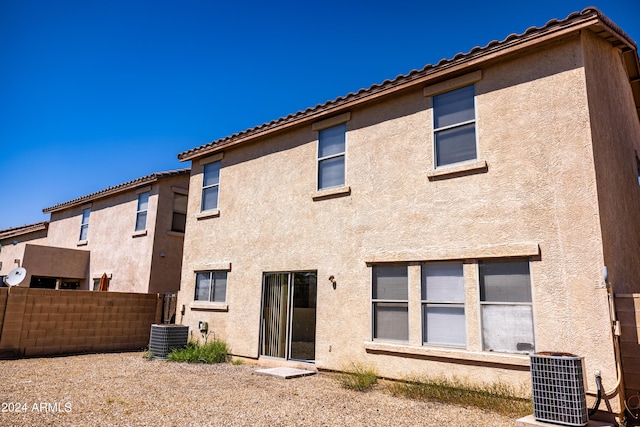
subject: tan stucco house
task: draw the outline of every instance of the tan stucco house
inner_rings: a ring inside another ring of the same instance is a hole
[[[394,378],[451,375],[473,382],[502,382],[529,390],[529,352],[566,352],[584,357],[589,394],[596,390],[593,372],[600,371],[605,389],[615,388],[619,378],[606,281],[619,299],[640,298],[640,88],[637,46],[625,33],[594,8],[570,16],[481,47],[391,80],[181,153],[179,159],[192,164],[185,244],[177,322],[189,326],[195,338],[214,337],[226,340],[235,355],[280,364],[303,361],[321,369],[341,370],[354,360],[375,367],[379,375]],[[627,388],[640,386],[632,366],[640,361],[637,338],[624,345]]]
[[[27,274],[20,286],[41,288],[98,290],[101,278],[106,275],[108,291],[147,293],[176,292],[179,288],[189,180],[189,168],[172,171],[155,173],[63,203],[43,209],[43,213],[50,213],[50,221],[0,231],[0,276],[5,276],[19,265],[26,269]]]

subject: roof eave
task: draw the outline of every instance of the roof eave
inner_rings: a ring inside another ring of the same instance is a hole
[[[389,81],[354,95],[328,102],[321,106],[308,110],[289,119],[285,118],[241,132],[237,137],[231,136],[179,154],[177,158],[181,161],[189,161],[221,151],[237,145],[246,143],[272,135],[373,102],[381,98],[391,96],[418,86],[434,83],[439,79],[447,78],[467,72],[493,61],[506,58],[534,46],[561,39],[583,29],[588,28],[616,44],[621,45],[623,50],[631,53],[627,62],[637,71],[637,47],[629,37],[596,9],[591,9],[576,19],[562,22],[557,25],[550,25],[534,31],[528,30],[520,36],[511,35],[501,42],[491,43],[485,47],[475,49],[466,54],[459,54],[451,60],[430,68],[426,67],[422,71]],[[632,74],[630,74],[632,88],[635,84],[634,96],[640,116],[640,79],[634,83]]]
[[[163,178],[189,173],[190,169],[188,168],[173,171],[154,173],[140,178],[84,196],[78,198],[73,200],[42,209],[42,213],[49,213],[56,212],[70,208],[80,206],[90,202],[144,186],[157,181]]]

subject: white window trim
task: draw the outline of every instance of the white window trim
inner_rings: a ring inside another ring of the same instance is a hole
[[[134,235],[140,235],[143,231],[145,235],[146,234],[149,206],[151,195],[150,191],[138,191],[137,203],[136,214],[134,228]],[[144,228],[137,230],[135,229],[137,226],[139,214],[146,213]],[[141,210],[140,207],[140,199],[144,194],[148,194],[147,199],[147,209]]]
[[[522,259],[526,258],[529,268],[529,285],[531,288],[531,302],[485,302],[481,300],[480,277],[480,265],[481,261],[496,261],[503,258],[501,257],[497,259],[478,259],[476,262],[476,281],[478,301],[477,309],[480,340],[480,345],[484,353],[499,354],[512,355],[525,354],[522,352],[506,352],[490,351],[484,350],[484,340],[482,314],[482,307],[492,305],[531,306],[532,318],[532,334],[534,342],[534,352],[538,342],[536,332],[536,321],[534,299],[534,288],[532,269],[532,262],[530,257],[521,257]]]
[[[420,265],[420,304],[421,311],[420,313],[422,325],[421,323],[422,334],[421,338],[423,346],[427,346],[451,348],[466,349],[468,345],[468,331],[467,324],[468,314],[465,287],[464,262],[458,261],[432,261],[430,262],[422,262]],[[424,307],[429,304],[446,305],[452,307],[462,307],[464,314],[464,321],[465,343],[461,345],[440,343],[429,342],[425,340],[426,336],[426,332],[424,329]],[[462,301],[434,301],[426,299],[422,299],[422,290],[424,275],[423,269],[429,264],[433,265],[442,264],[460,264],[462,268],[463,292]]]
[[[219,308],[227,305],[228,284],[229,270],[225,269],[218,270],[212,269],[210,270],[199,270],[195,271],[195,283],[192,303],[196,306],[194,308],[198,308],[197,306],[200,306],[208,308]],[[196,300],[197,290],[197,280],[198,274],[203,273],[209,273],[209,298],[211,298],[211,291],[214,289],[213,284],[213,275],[217,272],[225,272],[226,274],[225,297],[224,301]]]
[[[80,244],[88,241],[88,231],[91,215],[91,206],[87,206],[89,207],[84,207],[82,208],[80,217],[81,221],[80,231],[79,236],[78,245],[81,245]],[[84,212],[89,209],[89,214],[85,224],[84,220]],[[86,227],[86,234],[85,239],[82,239],[83,231]]]
[[[348,143],[347,138],[348,130],[348,126],[345,126],[345,147],[343,152],[323,157],[319,157],[320,145],[320,131],[344,124],[351,120],[351,112],[348,112],[319,121],[312,124],[312,131],[317,131],[316,162],[316,188],[315,186],[316,193],[312,196],[314,200],[319,200],[336,196],[346,195],[350,194],[350,187],[346,185],[348,175],[347,164],[347,155]],[[340,157],[341,155],[344,159],[344,182],[340,185],[324,188],[320,188],[319,176],[320,168],[320,162],[328,159]]]
[[[434,125],[435,119],[433,112],[433,97],[437,95],[452,91],[467,86],[473,85],[482,79],[482,70],[478,70],[473,72],[435,84],[428,86],[423,89],[423,96],[428,97],[430,103],[429,107],[432,113],[431,124],[432,122],[432,162],[433,168],[429,173],[431,178],[448,174],[447,172],[440,174],[434,174],[433,171],[454,166],[472,165],[477,163],[482,162],[479,144],[478,142],[479,136],[477,109],[477,93],[474,94],[474,119],[463,124],[475,123],[476,158],[465,161],[448,164],[447,165],[437,166],[436,147],[435,137],[436,131],[439,131],[454,127],[462,126],[463,123],[436,129]],[[465,169],[451,172],[453,174],[465,171]],[[486,168],[486,161],[483,166]],[[478,168],[472,167],[472,169],[480,169]]]
[[[404,262],[389,263],[389,264],[402,265],[407,268],[407,300],[391,299],[373,299],[373,281],[374,267],[377,265],[379,266],[384,264],[374,264],[370,266],[370,335],[372,342],[385,342],[390,343],[409,344],[411,337],[411,324],[410,301],[410,287],[409,264]],[[407,320],[408,336],[406,340],[383,338],[375,338],[375,303],[401,303],[407,305],[407,314],[408,312]]]
[[[472,84],[463,86],[444,92],[436,94],[431,97],[432,123],[432,137],[433,145],[432,143],[433,168],[437,170],[442,168],[453,167],[460,165],[464,165],[472,163],[477,163],[481,157],[479,149],[478,136],[477,103],[477,97],[475,84]],[[438,128],[435,127],[435,108],[433,105],[433,97],[454,90],[467,86],[474,86],[474,94],[473,98],[474,102],[474,117],[473,119]],[[437,165],[437,152],[436,135],[440,132],[461,127],[470,124],[474,124],[475,150],[475,158],[458,162],[450,163],[443,165]]]
[[[220,201],[220,193],[221,169],[221,159],[219,160],[213,161],[203,164],[202,181],[200,196],[200,213],[204,215],[202,218],[207,217],[214,216],[219,213]],[[217,184],[214,184],[206,186],[204,185],[205,173],[204,169],[206,165],[210,164],[220,162],[220,165]],[[204,194],[205,190],[214,187],[218,187],[218,191],[216,204],[216,208],[207,210],[204,210]],[[200,215],[196,218],[201,219]]]

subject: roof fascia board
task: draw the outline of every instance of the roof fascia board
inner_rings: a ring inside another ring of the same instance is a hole
[[[50,213],[59,211],[78,206],[84,205],[90,202],[124,192],[129,191],[159,180],[155,175],[143,181],[137,182],[135,184],[104,190],[100,192],[85,196],[68,202],[62,203],[58,205],[43,209],[43,213]]]
[[[573,22],[564,23],[559,27],[552,27],[515,37],[511,40],[507,39],[496,46],[481,48],[480,52],[470,52],[462,58],[448,62],[422,72],[421,76],[414,78],[408,76],[400,82],[389,82],[388,86],[371,89],[365,93],[350,100],[337,102],[332,106],[323,107],[297,118],[280,124],[266,125],[264,129],[256,129],[247,135],[237,137],[226,142],[192,152],[183,156],[178,156],[180,161],[187,161],[196,159],[234,146],[277,134],[293,128],[359,107],[383,98],[395,95],[420,85],[437,83],[437,81],[465,72],[470,72],[496,60],[507,58],[535,46],[563,39],[583,29],[596,27],[602,29],[634,50],[636,48],[623,32],[607,24],[598,13],[594,12],[592,16],[586,16]]]

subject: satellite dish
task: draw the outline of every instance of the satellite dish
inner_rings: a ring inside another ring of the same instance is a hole
[[[21,267],[17,267],[9,272],[9,273],[4,279],[4,283],[9,286],[16,286],[20,284],[24,280],[26,276],[26,269]]]

